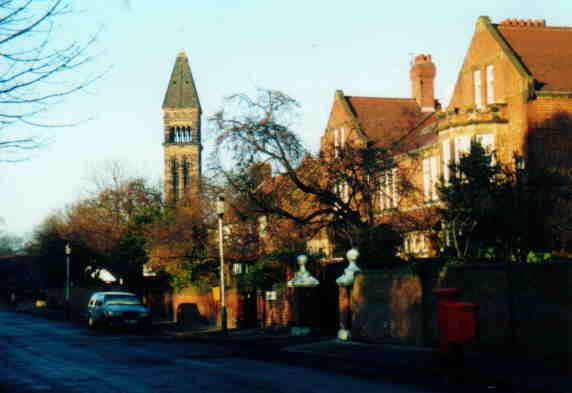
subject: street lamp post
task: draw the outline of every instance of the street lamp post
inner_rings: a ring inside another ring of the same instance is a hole
[[[69,244],[69,243],[65,245],[66,263],[66,281],[65,294],[66,312],[69,317],[70,306],[69,302],[70,298],[70,262],[71,248]]]
[[[225,293],[224,270],[224,262],[223,239],[223,216],[225,212],[225,204],[223,196],[219,196],[216,203],[216,211],[218,216],[219,238],[220,262],[220,287],[221,309],[221,330],[226,332],[227,328],[227,319],[226,306]]]

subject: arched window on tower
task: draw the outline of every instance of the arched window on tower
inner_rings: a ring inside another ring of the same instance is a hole
[[[178,174],[178,165],[177,161],[174,157],[171,161],[171,165],[172,185],[172,199],[173,203],[176,203],[178,198],[178,185],[179,181]]]
[[[190,183],[189,172],[189,162],[186,156],[183,160],[182,166],[183,178],[183,185],[185,190],[189,190],[188,189]]]
[[[174,127],[170,127],[167,141],[169,143],[174,143],[175,133]]]

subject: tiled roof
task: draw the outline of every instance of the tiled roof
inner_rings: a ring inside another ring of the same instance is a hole
[[[497,24],[496,29],[511,47],[524,65],[539,84],[535,89],[550,91],[572,91],[572,27],[555,27]]]
[[[168,108],[196,108],[200,109],[200,103],[191,71],[189,65],[188,59],[185,53],[181,51],[178,55],[171,75],[167,91],[164,98],[163,109]]]
[[[429,114],[421,111],[415,99],[345,96],[346,99],[362,130],[368,138],[376,142],[379,146],[388,147],[409,135]],[[395,148],[401,151],[403,146],[396,145]]]
[[[413,150],[429,146],[437,142],[438,138],[438,135],[436,127],[436,118],[434,112],[429,114],[425,114],[426,116],[416,128],[411,131],[407,136],[403,137],[396,150],[396,153],[402,153],[409,152]]]

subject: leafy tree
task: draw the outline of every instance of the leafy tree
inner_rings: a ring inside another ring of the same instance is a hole
[[[62,235],[73,242],[84,246],[98,255],[94,265],[107,269],[133,286],[137,286],[142,273],[143,266],[147,261],[145,249],[146,243],[145,228],[162,214],[162,204],[160,191],[146,183],[144,179],[132,178],[123,180],[113,187],[104,189],[92,196],[84,199],[71,206],[67,211],[66,225],[62,230]]]
[[[450,164],[450,178],[447,183],[442,180],[438,188],[442,204],[438,211],[444,227],[443,240],[448,243],[456,258],[463,261],[468,257],[501,260],[513,260],[526,262],[531,254],[546,247],[546,222],[558,203],[570,204],[570,177],[539,167],[526,168],[524,159],[516,155],[512,164],[503,166],[496,160],[494,152],[488,152],[476,141],[472,141],[469,153],[461,157],[459,162]],[[571,217],[565,209],[560,211],[561,216]]]
[[[63,258],[64,246],[69,243],[72,249],[73,266],[78,276],[84,275],[86,269],[95,272],[104,269],[109,271],[116,277],[135,289],[141,284],[143,266],[147,261],[147,240],[146,228],[161,217],[163,211],[161,190],[142,178],[127,174],[125,165],[118,162],[108,162],[104,167],[97,170],[92,177],[92,182],[95,187],[84,197],[60,212],[52,214],[36,229],[28,248],[30,253],[46,257],[45,260],[58,259]]]
[[[479,235],[489,217],[495,214],[495,199],[501,179],[502,169],[492,153],[488,153],[481,144],[473,140],[471,144],[469,153],[461,156],[458,163],[452,162],[450,166],[450,176],[448,180],[441,179],[438,189],[443,207],[436,209],[445,227],[444,233],[454,252],[456,257],[463,260],[471,253],[475,254],[475,250],[482,250],[484,245],[483,240]]]
[[[146,250],[149,260],[149,267],[153,270],[166,274],[173,288],[182,288],[192,285],[206,286],[215,285],[218,279],[218,248],[215,248],[215,232],[209,229],[207,222],[208,209],[202,209],[204,202],[194,199],[191,203],[192,208],[183,205],[179,205],[165,209],[162,215],[150,225],[146,229],[145,235],[147,240]]]

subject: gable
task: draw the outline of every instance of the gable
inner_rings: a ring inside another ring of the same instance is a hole
[[[487,82],[486,67],[492,66],[494,73],[494,103],[506,102],[509,96],[520,93],[528,88],[528,74],[512,50],[494,28],[487,17],[480,17],[478,21],[462,66],[459,72],[453,94],[449,103],[449,107],[462,108],[476,104],[475,93],[475,72],[480,72],[479,78],[483,88]],[[481,97],[484,104],[491,103],[486,101],[485,95],[481,93]]]
[[[330,129],[336,128],[345,123],[354,121],[355,119],[352,113],[348,109],[344,102],[345,98],[342,91],[338,90],[336,92],[334,101],[327,124],[327,128]]]

